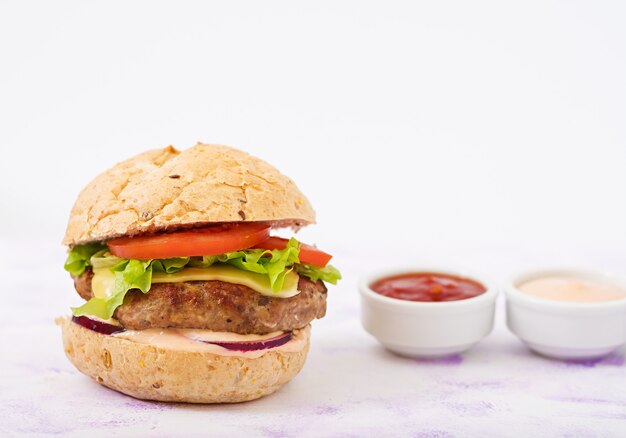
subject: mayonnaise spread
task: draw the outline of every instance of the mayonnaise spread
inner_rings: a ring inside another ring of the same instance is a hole
[[[227,342],[261,341],[275,337],[284,332],[276,332],[264,335],[244,335],[227,332],[215,332],[207,330],[185,329],[159,329],[127,330],[110,336],[134,342],[151,345],[159,348],[182,351],[197,352],[205,352],[225,356],[234,356],[248,358],[258,358],[271,351],[290,352],[298,352],[305,348],[310,330],[310,325],[302,329],[293,331],[291,340],[285,344],[272,348],[259,350],[245,351],[230,350],[221,346],[209,343],[210,341]],[[200,339],[207,341],[203,343]]]

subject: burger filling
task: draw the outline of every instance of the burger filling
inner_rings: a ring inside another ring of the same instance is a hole
[[[326,305],[326,289],[323,280],[335,284],[341,277],[339,272],[328,264],[329,255],[292,238],[288,240],[268,236],[269,228],[258,224],[214,226],[206,229],[119,239],[103,243],[74,246],[68,255],[65,268],[74,278],[76,290],[88,302],[72,310],[75,317],[86,315],[106,320],[115,317],[126,329],[139,330],[162,328],[196,329],[243,334],[268,334],[278,331],[289,331],[306,327],[311,320],[324,316]],[[230,251],[215,253],[225,249]]]
[[[314,319],[324,317],[326,309],[326,288],[321,280],[314,282],[305,276],[298,277],[297,286],[299,293],[291,298],[273,298],[259,293],[247,286],[223,281],[190,281],[171,283],[158,283],[152,284],[149,292],[144,294],[138,289],[131,290],[127,293],[123,304],[116,309],[114,316],[126,328],[138,330],[152,328],[190,328],[232,332],[244,334],[263,334],[278,331],[286,331],[305,326]],[[95,295],[92,288],[94,276],[92,269],[87,268],[83,274],[74,278],[75,287],[80,296],[88,301]]]

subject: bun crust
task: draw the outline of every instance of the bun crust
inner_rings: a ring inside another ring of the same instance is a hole
[[[170,146],[163,149],[147,151],[116,165],[98,176],[81,191],[72,209],[63,244],[70,245],[107,240],[115,237],[197,226],[212,223],[246,221],[266,221],[278,226],[300,227],[315,222],[315,214],[309,202],[292,180],[264,161],[230,146],[199,144],[181,152]]]
[[[77,369],[103,385],[128,395],[141,399],[174,402],[203,403],[231,403],[253,400],[272,393],[291,380],[303,367],[309,348],[308,337],[305,348],[298,352],[271,351],[256,359],[217,355],[206,352],[190,352],[159,348],[111,336],[103,335],[82,327],[64,318],[59,322],[62,328],[64,348],[67,356]]]

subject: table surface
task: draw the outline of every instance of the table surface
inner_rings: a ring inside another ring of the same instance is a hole
[[[467,353],[437,360],[416,360],[398,357],[384,350],[360,325],[357,280],[372,263],[359,248],[337,252],[336,263],[341,267],[345,277],[338,287],[330,287],[327,317],[313,323],[312,345],[308,361],[298,377],[273,395],[253,402],[231,405],[194,405],[147,402],[127,397],[99,385],[77,372],[64,356],[59,329],[52,320],[79,302],[67,275],[62,269],[64,250],[54,243],[26,242],[3,238],[0,259],[0,273],[4,283],[0,323],[0,345],[4,353],[0,376],[0,432],[2,436],[26,435],[101,436],[119,435],[148,436],[261,436],[274,437],[406,435],[420,437],[485,436],[626,436],[626,369],[623,349],[599,360],[568,362],[550,360],[532,354],[505,328],[502,296],[498,304],[495,329],[485,340]],[[618,270],[625,257],[622,249],[596,248],[568,252],[563,249],[521,252],[510,248],[433,249],[427,254],[405,260],[417,266],[434,260],[481,269],[502,281],[517,270],[557,261]],[[393,266],[393,260],[385,260],[386,250],[380,249],[381,265]]]

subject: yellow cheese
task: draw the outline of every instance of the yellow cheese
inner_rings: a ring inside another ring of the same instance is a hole
[[[171,274],[161,273],[153,273],[152,283],[170,283],[194,281],[208,281],[215,280],[242,285],[246,286],[265,296],[280,298],[288,298],[297,295],[299,292],[297,288],[299,276],[293,271],[286,275],[282,290],[278,292],[272,292],[268,277],[264,275],[242,270],[229,265],[215,265],[207,268],[186,268],[176,273]],[[108,268],[94,270],[94,276],[92,280],[92,288],[95,298],[106,298],[114,291],[115,283],[115,274]]]
[[[93,294],[96,298],[100,298],[105,299],[113,293],[115,286],[115,275],[110,269],[107,268],[103,269],[93,269],[94,274],[91,285]]]

